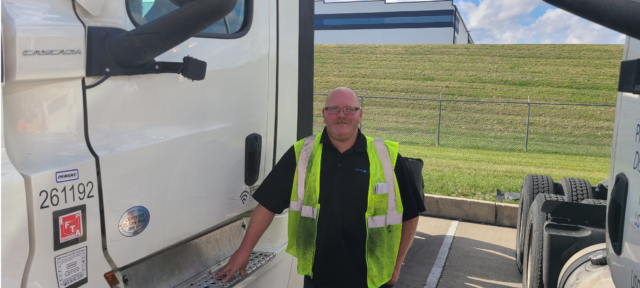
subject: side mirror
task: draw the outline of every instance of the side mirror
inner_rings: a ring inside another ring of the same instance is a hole
[[[620,71],[618,91],[623,92],[636,94],[640,94],[640,59],[633,60],[621,61],[621,67]]]
[[[136,75],[154,73],[181,73],[188,64],[185,59],[185,63],[156,63],[154,58],[166,52],[204,30],[230,13],[235,7],[237,0],[170,0],[175,4],[181,7],[130,31],[117,28],[99,27],[88,27],[87,56],[87,76]],[[206,63],[190,57],[186,57],[192,65],[196,62],[198,67],[206,67]],[[199,75],[191,80],[202,80],[205,75]]]

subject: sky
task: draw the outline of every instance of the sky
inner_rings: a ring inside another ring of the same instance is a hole
[[[621,34],[547,4],[541,0],[453,0],[461,14],[467,27],[471,32],[472,38],[476,44],[624,44],[625,36]],[[367,0],[324,0],[328,2],[340,2],[365,1]],[[386,0],[390,2],[408,2],[421,0]]]
[[[625,39],[624,35],[581,18],[545,3],[541,0],[454,0],[475,43],[496,44],[623,44]]]

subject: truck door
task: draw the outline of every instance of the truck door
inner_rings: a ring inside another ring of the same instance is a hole
[[[202,32],[156,58],[155,61],[182,62],[186,55],[206,62],[206,78],[201,81],[191,81],[178,74],[153,74],[86,78],[85,88],[87,124],[90,146],[97,161],[104,214],[103,227],[107,250],[115,265],[121,267],[213,227],[256,206],[249,196],[252,189],[245,184],[245,145],[247,136],[255,133],[262,137],[260,142],[266,142],[269,124],[270,90],[274,88],[270,80],[270,65],[274,58],[270,49],[270,3],[266,1],[238,0],[232,12]],[[152,21],[179,8],[171,0],[122,0],[104,2],[99,12],[78,8],[78,15],[88,27],[116,27],[128,30]],[[266,145],[261,145],[260,166],[264,168]],[[260,179],[264,178],[264,171],[260,170]]]
[[[638,260],[640,256],[640,199],[640,95],[636,94],[619,92],[616,111],[615,126],[611,163],[610,179],[615,180],[608,199],[607,224],[607,242],[608,256],[610,261],[609,265],[616,287],[640,287],[640,264]],[[627,37],[623,60],[631,60],[640,59],[640,40]],[[620,77],[630,77],[621,73]]]

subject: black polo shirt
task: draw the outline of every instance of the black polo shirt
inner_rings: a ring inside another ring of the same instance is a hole
[[[352,288],[367,287],[366,276],[366,224],[365,213],[367,209],[369,177],[369,160],[366,150],[367,144],[365,136],[359,131],[355,145],[342,154],[333,146],[328,137],[325,129],[320,140],[323,145],[320,176],[320,195],[319,199],[320,209],[317,227],[316,248],[313,270],[313,279],[314,287],[323,287],[327,286],[337,288],[344,287]],[[295,152],[292,146],[284,155],[253,195],[254,199],[273,213],[279,214],[289,207],[296,164]],[[403,222],[417,217],[425,208],[408,166],[402,157],[399,155],[394,169],[398,183],[403,206]]]

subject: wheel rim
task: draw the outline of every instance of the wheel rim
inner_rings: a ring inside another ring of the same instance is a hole
[[[527,272],[525,287],[527,288],[531,285],[529,285],[531,277],[532,267],[532,249],[531,244],[533,243],[530,243],[530,245],[528,253],[527,269],[526,274]]]

